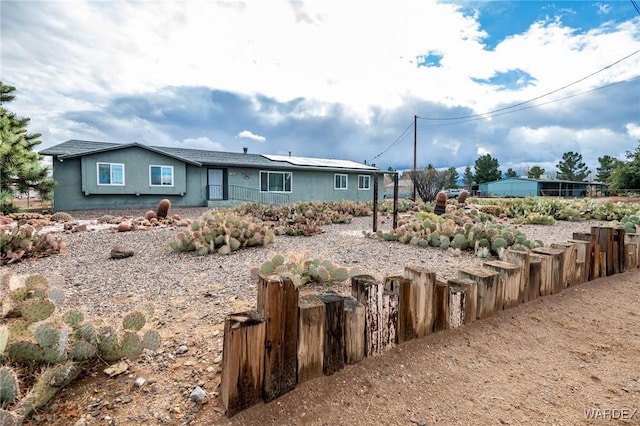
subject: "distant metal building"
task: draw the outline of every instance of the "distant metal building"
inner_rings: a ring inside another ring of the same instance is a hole
[[[579,182],[563,180],[546,180],[517,177],[515,178],[510,178],[479,184],[478,192],[478,196],[503,197],[551,196],[578,197],[587,195],[590,183],[586,182]]]

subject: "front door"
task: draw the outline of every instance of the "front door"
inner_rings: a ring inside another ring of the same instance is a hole
[[[208,200],[222,200],[224,192],[223,183],[223,169],[208,169]]]

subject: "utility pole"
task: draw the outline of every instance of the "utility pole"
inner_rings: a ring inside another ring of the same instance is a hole
[[[412,199],[415,203],[416,199],[416,187],[415,182],[416,176],[415,176],[417,169],[417,115],[414,115],[414,148],[413,159],[413,163],[412,194]]]

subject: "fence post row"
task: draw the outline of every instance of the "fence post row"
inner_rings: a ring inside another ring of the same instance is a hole
[[[487,261],[480,267],[462,267],[457,278],[444,281],[437,278],[435,273],[423,267],[406,264],[402,275],[386,277],[382,282],[367,274],[351,277],[351,296],[344,296],[329,290],[301,296],[290,278],[277,276],[259,276],[257,290],[257,309],[229,315],[225,321],[221,388],[220,395],[228,417],[263,400],[268,402],[294,389],[297,384],[322,376],[336,373],[344,367],[380,353],[395,345],[439,331],[460,327],[475,320],[490,317],[500,310],[513,308],[537,298],[559,293],[566,288],[599,278],[635,269],[640,267],[640,234],[625,234],[624,229],[592,226],[590,233],[574,233],[572,240],[526,251],[508,249],[502,261]]]

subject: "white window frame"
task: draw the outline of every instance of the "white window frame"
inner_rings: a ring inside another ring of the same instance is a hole
[[[123,163],[99,162],[96,163],[97,181],[97,186],[125,186],[125,164]],[[108,165],[110,170],[109,183],[100,183],[100,165]],[[114,173],[113,166],[120,166],[122,169],[122,183],[113,183],[114,179],[113,180]]]
[[[334,189],[337,190],[348,190],[348,175],[346,174],[340,174],[336,173],[335,175],[334,173]],[[341,178],[340,180],[340,184],[344,183],[344,187],[340,186],[338,186],[338,180],[339,176]],[[344,182],[342,182],[342,178],[344,178]]]
[[[358,175],[358,190],[370,190],[371,186],[370,182],[371,180],[371,176],[369,175]],[[366,182],[366,185],[363,184]]]
[[[265,170],[260,172],[259,179],[260,177],[260,192],[267,193],[265,192],[274,193],[291,193],[293,185],[293,173],[288,171],[269,171]],[[269,190],[269,185],[270,175],[274,175],[277,174],[282,175],[283,187],[282,191]],[[266,176],[266,185],[267,189],[263,191],[263,176]],[[286,187],[287,180],[287,174],[288,176],[289,186],[288,191]]]
[[[152,187],[173,187],[175,182],[174,167],[166,165],[149,165],[149,185]],[[152,167],[160,168],[160,184],[152,184]],[[163,184],[163,170],[168,168],[171,172],[171,184]]]

